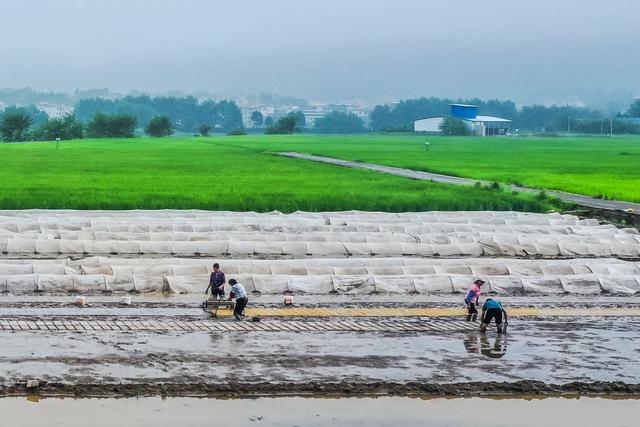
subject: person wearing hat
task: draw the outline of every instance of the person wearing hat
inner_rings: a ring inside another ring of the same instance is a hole
[[[467,293],[464,300],[467,307],[468,313],[466,320],[469,321],[476,321],[478,312],[476,306],[479,302],[479,298],[481,293],[481,288],[485,281],[481,278],[476,278],[474,281],[472,286]]]
[[[244,286],[239,283],[234,279],[230,279],[228,283],[231,287],[230,295],[229,300],[235,298],[236,302],[234,308],[234,315],[235,319],[239,321],[243,320],[244,316],[244,310],[248,302],[248,297]]]

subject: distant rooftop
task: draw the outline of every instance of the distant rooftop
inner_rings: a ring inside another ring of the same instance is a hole
[[[477,118],[469,119],[463,119],[465,120],[475,122],[511,122],[511,120],[501,118],[492,116],[485,116],[479,115],[475,117]]]

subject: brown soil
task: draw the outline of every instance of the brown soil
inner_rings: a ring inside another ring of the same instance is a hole
[[[461,397],[549,397],[569,395],[611,397],[640,398],[640,384],[632,384],[621,382],[572,382],[564,384],[549,384],[536,381],[522,380],[514,382],[472,382],[445,384],[409,382],[405,383],[383,382],[372,382],[368,383],[346,382],[320,383],[316,382],[300,383],[244,383],[228,382],[215,384],[205,383],[182,384],[178,383],[143,384],[85,384],[43,383],[39,387],[27,389],[25,384],[17,384],[0,388],[0,397],[37,395],[44,397],[124,397],[147,396],[196,397],[229,397],[233,398],[267,396],[338,396],[343,397],[386,396]]]

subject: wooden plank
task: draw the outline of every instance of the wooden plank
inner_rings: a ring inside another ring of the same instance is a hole
[[[113,322],[123,331],[127,331],[130,330],[126,323],[118,320],[118,321]]]

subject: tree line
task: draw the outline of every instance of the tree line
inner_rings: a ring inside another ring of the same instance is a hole
[[[199,132],[206,136],[212,130],[220,132],[235,132],[242,127],[242,116],[240,110],[234,102],[225,100],[219,102],[209,101],[199,102],[195,97],[165,97],[129,96],[124,98],[112,100],[100,98],[80,100],[75,107],[75,113],[61,118],[51,118],[34,106],[21,107],[11,106],[0,112],[0,137],[7,142],[34,140],[77,139],[85,137],[100,138],[106,137],[119,138],[134,137],[138,124],[143,124],[146,135],[159,137],[171,135],[176,130],[186,132]]]
[[[640,100],[636,100],[629,108],[627,112],[611,118],[598,111],[583,107],[565,106],[548,106],[536,105],[519,108],[512,101],[469,99],[453,99],[432,97],[404,100],[394,105],[377,105],[370,113],[370,122],[368,128],[361,118],[351,113],[331,112],[316,121],[313,127],[307,128],[303,112],[292,112],[274,122],[271,117],[264,118],[260,112],[254,111],[251,116],[252,125],[257,128],[264,127],[267,134],[279,133],[283,134],[307,131],[322,134],[377,132],[413,132],[414,120],[434,116],[448,116],[450,112],[450,104],[457,103],[477,105],[482,115],[494,116],[512,120],[511,128],[543,133],[547,132],[570,131],[578,133],[640,133],[640,126],[627,118],[640,116]],[[447,135],[469,135],[469,131],[462,121],[447,117],[441,130]]]
[[[34,106],[22,107],[11,106],[0,112],[0,137],[6,141],[44,140],[113,137],[134,137],[138,124],[143,124],[146,135],[161,137],[171,135],[174,131],[195,132],[207,137],[211,131],[236,135],[244,133],[241,111],[233,101],[199,101],[193,97],[178,98],[174,97],[129,96],[113,100],[99,98],[80,100],[76,106],[75,113],[61,118],[50,118]],[[512,101],[469,99],[452,99],[432,97],[404,100],[394,105],[377,105],[371,113],[369,126],[356,114],[333,111],[316,120],[313,126],[307,127],[305,115],[300,111],[291,112],[276,121],[255,110],[250,116],[254,127],[263,129],[266,134],[289,134],[306,131],[322,134],[413,131],[413,122],[417,119],[432,116],[448,116],[451,102],[478,105],[481,114],[502,117],[512,120],[512,129],[518,128],[536,132],[572,131],[582,133],[640,133],[640,124],[628,118],[640,117],[640,99],[631,104],[627,112],[610,119],[597,111],[586,108],[569,106],[528,106],[518,109]],[[462,123],[452,119],[445,122],[443,133],[452,135],[468,133]]]
[[[413,124],[416,119],[434,116],[447,116],[450,112],[450,104],[457,103],[477,105],[482,115],[495,116],[512,120],[512,129],[520,129],[536,132],[546,132],[569,131],[584,133],[606,133],[607,126],[612,127],[615,133],[640,133],[640,127],[625,119],[629,117],[640,117],[640,100],[636,100],[629,108],[626,114],[619,114],[609,122],[609,117],[598,111],[583,107],[567,106],[545,106],[541,105],[525,106],[518,109],[513,101],[469,99],[454,99],[432,97],[403,100],[394,105],[377,105],[370,114],[370,127],[372,131],[400,132],[413,130]],[[457,126],[453,121],[446,126]]]
[[[11,107],[0,113],[0,137],[7,142],[16,142],[32,140],[62,140],[79,139],[84,137],[99,138],[134,138],[139,119],[131,114],[113,112],[109,114],[98,110],[86,121],[81,121],[75,113],[59,118],[50,118],[34,106],[28,107]],[[350,113],[332,112],[317,121],[311,131],[318,133],[362,133],[367,131],[362,119]],[[265,126],[265,134],[292,134],[306,130],[306,120],[303,112],[297,111],[288,114],[276,121],[259,119]],[[143,130],[149,136],[160,137],[172,135],[178,126],[168,115],[160,114],[150,118]],[[201,136],[208,136],[213,126],[203,122],[196,130]],[[244,134],[244,130],[239,126],[227,132],[227,134],[236,135]],[[254,114],[251,119],[258,120],[258,115]]]
[[[35,109],[20,107],[11,107],[0,113],[0,138],[6,142],[18,142],[34,140],[44,140],[42,141],[80,139],[84,137],[99,138],[134,138],[137,124],[137,120],[135,116],[124,114],[107,114],[100,112],[96,113],[85,123],[80,122],[73,113],[60,118],[49,118],[42,112],[35,113]],[[152,118],[143,129],[146,134],[155,137],[162,137],[171,135],[174,131],[174,125],[168,116],[160,115]]]
[[[353,134],[364,133],[369,131],[364,122],[360,117],[352,113],[348,113],[333,111],[329,112],[323,117],[317,119],[312,126],[307,126],[306,118],[303,112],[299,111],[294,111],[287,114],[276,121],[271,117],[264,118],[261,112],[255,110],[251,115],[251,119],[252,125],[256,128],[260,128],[264,127],[265,134],[292,134],[306,131],[318,134]]]
[[[217,102],[210,100],[200,102],[193,96],[181,97],[170,97],[129,96],[112,100],[100,98],[80,100],[76,105],[74,111],[78,119],[84,122],[88,121],[97,113],[103,113],[111,115],[127,115],[135,117],[138,123],[149,123],[153,117],[165,116],[170,119],[175,129],[182,132],[197,132],[203,124],[216,131],[223,132],[230,132],[243,127],[241,112],[235,102],[227,100]]]

